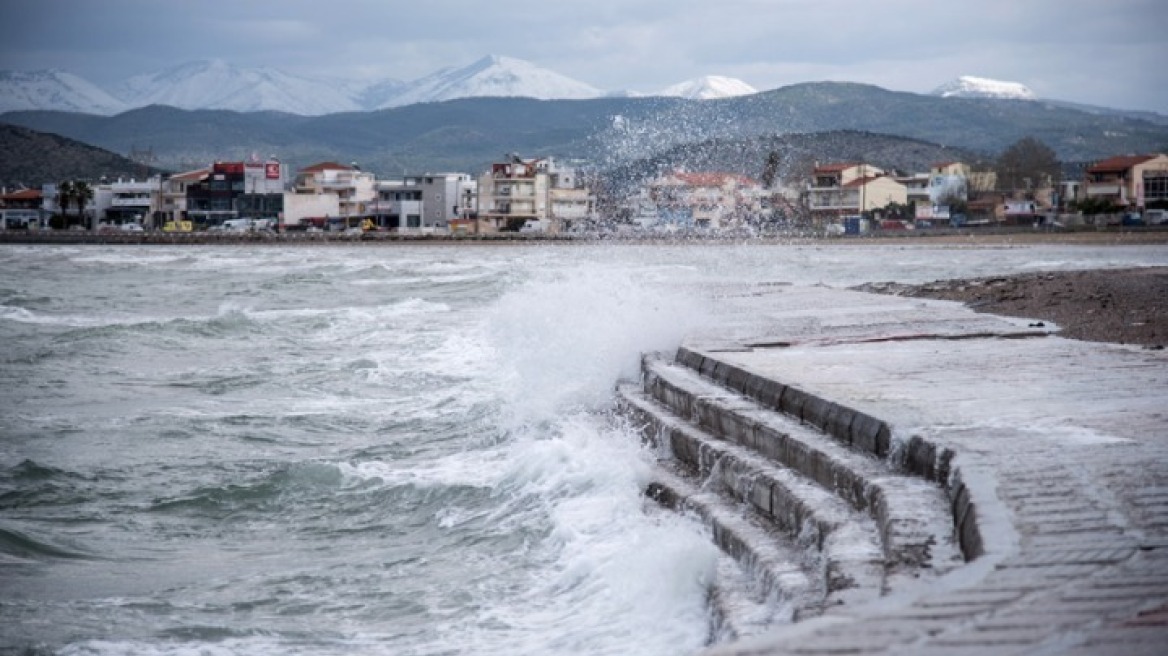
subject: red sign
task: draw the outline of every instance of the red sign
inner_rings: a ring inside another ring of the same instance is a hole
[[[280,164],[277,162],[270,162],[265,164],[265,175],[266,179],[280,179]]]

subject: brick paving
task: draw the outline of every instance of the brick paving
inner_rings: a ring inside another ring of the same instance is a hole
[[[952,472],[966,486],[983,544],[981,557],[910,594],[901,594],[709,650],[714,654],[1168,654],[1168,353],[1129,346],[1079,342],[1048,335],[1023,321],[978,315],[960,305],[817,288],[790,288],[726,298],[727,324],[715,335],[694,335],[685,346],[710,358],[887,422],[892,428],[892,450],[914,438],[953,455]]]

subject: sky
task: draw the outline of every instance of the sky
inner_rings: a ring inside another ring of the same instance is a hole
[[[1023,83],[1042,98],[1168,113],[1168,0],[502,0],[495,2],[448,0],[5,0],[0,6],[0,70],[65,69],[108,88],[127,77],[199,59],[221,59],[242,67],[271,67],[295,74],[341,78],[413,80],[445,67],[463,67],[487,55],[513,56],[605,90],[657,91],[676,83],[706,75],[736,77],[761,90],[823,80],[867,83],[898,91],[926,93],[962,74]]]

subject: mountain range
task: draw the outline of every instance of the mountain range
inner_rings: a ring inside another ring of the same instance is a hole
[[[119,153],[151,151],[157,165],[173,170],[189,170],[217,160],[245,159],[255,153],[276,155],[291,168],[328,160],[359,163],[362,168],[387,176],[428,171],[480,171],[507,153],[582,161],[606,170],[686,144],[793,134],[845,131],[895,135],[992,158],[1022,137],[1034,137],[1051,147],[1063,162],[1082,162],[1120,154],[1168,151],[1168,118],[1158,115],[1146,117],[1108,111],[1090,111],[1049,101],[950,97],[897,92],[857,83],[821,82],[799,84],[742,96],[709,100],[692,100],[675,97],[605,97],[574,100],[544,100],[514,97],[467,98],[412,104],[379,110],[309,116],[266,111],[184,110],[158,104],[107,116],[61,111],[24,111],[1,114],[0,121],[75,139]]]
[[[759,90],[740,80],[712,74],[666,86],[651,94],[625,90],[606,91],[520,59],[492,54],[461,68],[445,68],[410,82],[396,79],[359,82],[338,77],[318,78],[292,74],[273,68],[243,68],[218,59],[184,63],[147,74],[133,76],[106,90],[70,72],[55,70],[28,72],[0,71],[0,111],[50,110],[109,115],[152,105],[165,105],[183,109],[223,109],[242,112],[275,111],[306,116],[386,109],[415,104],[478,97],[523,97],[548,100],[659,96],[704,100],[721,99],[755,94]],[[942,97],[1036,99],[1034,94],[1022,84],[964,75],[932,92]]]
[[[154,72],[128,78],[106,91],[74,74],[59,70],[31,72],[0,72],[0,111],[53,110],[108,115],[151,105],[166,105],[182,109],[224,109],[243,112],[274,111],[307,116],[359,111],[372,111],[413,104],[473,97],[524,97],[548,100],[653,95],[708,99],[756,93],[755,89],[740,80],[712,75],[671,85],[651,95],[624,91],[608,92],[518,58],[490,55],[461,68],[445,68],[413,81],[390,79],[364,83],[337,78],[318,78],[296,75],[272,68],[242,68],[221,60],[205,60],[185,63]]]

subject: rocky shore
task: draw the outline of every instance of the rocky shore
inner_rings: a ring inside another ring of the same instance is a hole
[[[1081,340],[1143,345],[1148,348],[1163,349],[1168,343],[1168,267],[1150,267],[1136,269],[1051,272],[960,280],[941,280],[921,285],[908,285],[896,283],[871,283],[856,288],[863,291],[904,296],[960,301],[976,311],[1053,323],[1060,327],[1060,336]]]

